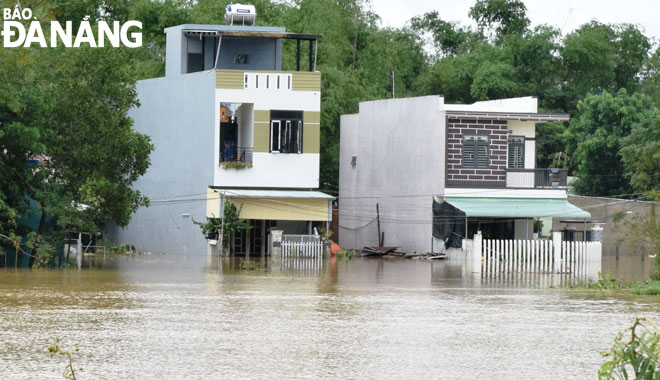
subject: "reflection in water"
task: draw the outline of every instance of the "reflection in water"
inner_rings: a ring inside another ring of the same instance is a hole
[[[404,378],[573,379],[594,378],[602,359],[598,353],[608,348],[617,332],[627,326],[635,315],[644,314],[660,322],[660,305],[655,298],[561,290],[554,287],[572,279],[554,275],[510,274],[503,276],[481,276],[454,262],[372,259],[328,259],[315,266],[265,261],[259,270],[241,270],[241,259],[178,259],[162,256],[123,258],[110,257],[103,268],[78,271],[0,271],[0,379],[59,379],[63,365],[45,354],[45,347],[59,336],[66,347],[80,347],[81,356],[77,364],[83,367],[86,378],[130,379],[287,378],[315,379],[332,377],[377,379]],[[641,277],[649,267],[638,263],[603,261],[603,266],[621,275]]]
[[[651,258],[646,255],[640,256],[624,256],[617,258],[614,256],[605,256],[602,261],[603,273],[610,272],[615,277],[627,281],[642,281],[648,279],[655,271],[653,262],[655,258]]]

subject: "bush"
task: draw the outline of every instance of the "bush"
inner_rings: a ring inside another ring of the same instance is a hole
[[[599,380],[622,379],[660,379],[660,332],[655,324],[650,320],[644,317],[637,317],[631,327],[619,333],[615,339],[614,344],[610,350],[602,354],[602,355],[611,359],[602,365],[598,373]]]

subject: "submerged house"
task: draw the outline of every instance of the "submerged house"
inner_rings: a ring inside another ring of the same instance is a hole
[[[137,86],[140,107],[130,111],[136,131],[150,135],[155,148],[148,173],[136,182],[136,188],[151,199],[151,206],[138,210],[127,228],[115,228],[108,232],[113,242],[133,244],[141,251],[193,254],[206,254],[208,242],[194,222],[221,217],[224,201],[232,202],[251,226],[250,231],[234,235],[231,246],[234,253],[266,253],[268,230],[276,229],[288,234],[310,234],[314,227],[325,227],[331,219],[331,196],[317,191],[319,186],[321,75],[316,69],[316,45],[321,35],[289,33],[283,28],[256,26],[250,25],[180,25],[166,29],[166,77],[138,81]],[[283,51],[290,51],[291,71],[283,71]]]
[[[464,239],[470,239],[478,230],[489,239],[532,239],[535,218],[557,218],[581,221],[590,217],[589,213],[567,202],[567,170],[536,167],[536,123],[568,121],[569,116],[565,114],[538,113],[536,97],[527,97],[478,102],[470,105],[445,104],[442,96],[421,97],[360,102],[359,114],[341,116],[339,203],[339,244],[345,248],[358,248],[375,245],[398,246],[405,252],[441,252],[450,247],[461,248]]]

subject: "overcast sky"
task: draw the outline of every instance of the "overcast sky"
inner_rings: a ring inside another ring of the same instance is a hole
[[[660,0],[523,0],[527,8],[527,13],[533,25],[548,24],[559,27],[564,34],[573,30],[580,25],[594,19],[604,23],[633,23],[641,26],[647,36],[660,39]],[[441,18],[447,21],[458,21],[464,25],[473,24],[468,15],[469,9],[476,1],[474,0],[372,0],[372,10],[381,17],[384,26],[401,27],[412,17],[433,10],[437,10]]]

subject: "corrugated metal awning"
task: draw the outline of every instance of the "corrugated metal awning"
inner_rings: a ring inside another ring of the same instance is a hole
[[[216,217],[220,209],[220,192],[230,202],[238,208],[240,217],[244,219],[263,220],[317,221],[330,221],[332,217],[331,201],[336,198],[327,194],[317,191],[289,190],[260,190],[238,189],[217,189],[209,189],[207,205],[207,217]]]
[[[566,199],[544,199],[522,198],[488,198],[456,197],[445,197],[444,201],[459,209],[465,213],[467,217],[495,217],[518,218],[558,217],[562,218],[590,218],[591,214],[571,204]]]

